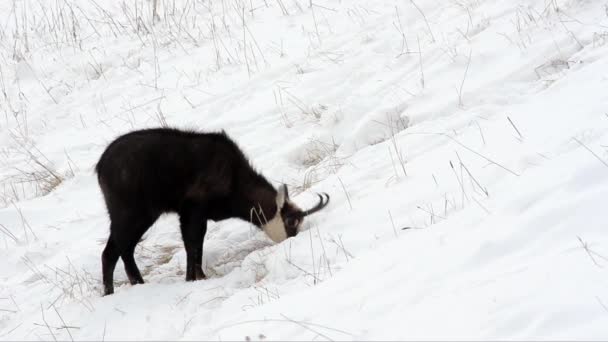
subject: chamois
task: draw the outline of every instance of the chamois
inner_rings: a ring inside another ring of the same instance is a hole
[[[203,242],[207,227],[207,220],[219,221],[230,218],[237,218],[250,222],[262,230],[276,243],[296,235],[304,217],[320,210],[329,203],[329,194],[318,194],[319,202],[309,210],[303,210],[290,201],[287,187],[283,184],[276,190],[266,178],[253,169],[245,155],[233,140],[223,131],[219,133],[205,133],[168,128],[155,128],[129,132],[111,142],[101,156],[96,166],[98,180],[110,219],[110,234],[101,257],[104,295],[113,294],[113,273],[119,257],[123,260],[126,272],[131,284],[145,283],[134,260],[134,250],[143,235],[161,214],[172,212],[179,214],[180,229],[187,256],[186,281],[202,280],[206,277],[202,269]]]

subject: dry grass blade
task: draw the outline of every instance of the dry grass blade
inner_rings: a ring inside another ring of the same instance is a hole
[[[484,136],[483,131],[481,127],[477,121],[475,121],[476,126],[477,125],[484,147],[486,145],[486,141]]]
[[[473,183],[488,197],[489,197],[489,193],[487,189],[481,185],[478,181],[472,174],[467,167],[462,161],[458,153],[456,152],[457,157],[462,168],[466,171],[470,178]],[[474,186],[473,189],[475,189]]]
[[[294,323],[300,326],[305,326],[309,328],[320,328],[329,331],[348,336],[352,338],[355,336],[351,333],[338,329],[315,323],[307,322],[295,321],[289,318],[282,314],[285,319],[272,319],[254,320],[250,320],[239,322],[232,324],[226,325],[215,330],[218,331],[229,328],[246,324],[255,323],[266,323],[270,322],[287,323]],[[324,337],[331,341],[333,340],[328,337]],[[318,333],[314,329],[313,332]]]
[[[608,261],[608,258],[606,258],[591,250],[589,248],[588,244],[582,240],[583,239],[579,236],[577,236],[577,238],[580,242],[582,246],[582,247],[587,253],[590,258],[597,267],[602,268],[603,268],[603,266],[599,264],[593,256],[594,255],[598,256],[607,261]]]
[[[315,275],[317,274],[316,272],[315,261],[313,245],[312,232],[312,228],[310,231],[309,229],[310,245],[311,251],[312,263],[313,271],[314,279],[313,283],[316,285],[318,281],[318,277]]]
[[[325,260],[327,267],[328,270],[330,274],[330,276],[334,276],[333,275],[331,268],[330,263],[327,257],[326,251],[324,245],[318,226],[317,227],[317,235],[321,245],[323,252],[323,257]]]
[[[392,215],[390,210],[388,210],[388,212],[392,226],[395,236],[396,237],[398,236],[396,228],[394,222]]]
[[[23,323],[19,323],[18,325],[13,328],[2,335],[0,335],[0,337],[3,337],[8,335],[20,327]]]
[[[346,196],[347,200],[349,204],[349,205],[351,212],[353,208],[352,205],[349,194],[348,193],[343,182],[342,181],[340,177],[338,177],[338,179],[341,185]]]
[[[587,146],[582,142],[576,138],[575,137],[571,138],[582,146],[588,151],[595,157],[603,164],[607,167],[608,167],[608,163],[602,159],[594,152]]]
[[[287,263],[307,275],[313,277],[313,280],[315,284],[320,281],[317,277],[317,275],[309,272],[291,261],[292,260],[286,259]]]
[[[603,307],[606,312],[608,312],[608,308],[601,300],[597,295],[596,298],[596,299],[601,306]]]
[[[315,14],[314,7],[312,0],[309,0],[309,3],[311,10],[313,20],[315,29],[315,31],[319,44],[322,44],[321,37],[319,31],[317,22]]]
[[[417,35],[417,40],[419,59],[420,75],[420,79],[421,87],[424,88],[425,88],[425,81],[423,68],[423,64],[421,47],[419,38]]]
[[[445,133],[431,133],[445,136],[456,143],[462,147],[475,154],[489,162],[489,163],[499,167],[500,168],[514,175],[519,177],[520,175],[517,173],[496,162],[489,158],[472,149],[461,143],[456,139],[452,137]]]
[[[462,93],[464,85],[468,72],[471,60],[472,50],[472,48],[469,52],[468,56],[467,63],[463,77],[458,93],[459,99],[459,106],[462,107],[464,106],[462,99]]]
[[[405,54],[409,54],[410,52],[409,48],[405,34],[401,21],[399,13],[399,10],[397,6],[395,6],[395,10],[397,19],[399,26],[397,26],[393,21],[393,25],[397,30],[400,34],[402,39],[401,53],[396,57],[398,57]]]
[[[458,175],[451,160],[450,159],[449,163],[452,170],[461,188],[463,199],[463,207],[464,205],[464,199],[469,200],[468,195],[467,196],[464,186],[464,182],[463,184],[462,180]]]
[[[69,172],[62,174],[55,169],[49,159],[28,137],[10,132],[10,136],[20,149],[20,150],[28,159],[28,164],[33,163],[32,171],[23,170],[17,166],[12,167],[21,174],[13,178],[18,178],[12,183],[25,184],[31,184],[36,189],[36,195],[45,195],[49,193],[62,183],[66,177],[72,177],[74,172]],[[20,200],[22,196],[18,194],[13,194],[14,200]]]
[[[520,139],[523,139],[523,137],[519,130],[515,125],[509,116],[507,116],[507,118],[510,123],[517,133],[519,135]]]
[[[318,331],[317,331],[298,321],[293,320],[289,318],[283,314],[281,314],[285,319],[300,326],[305,329],[310,331],[324,338],[329,341],[333,341],[334,340],[325,335]]]
[[[53,304],[52,306],[53,308],[60,319],[63,325],[62,328],[65,328],[72,342],[73,340],[74,342],[73,336],[72,336],[68,326],[65,322],[63,318],[60,314],[59,312]]]
[[[33,235],[35,240],[39,240],[37,236],[23,214],[23,213],[19,207],[13,202],[12,205],[14,206],[18,213],[20,217],[25,236],[27,241],[27,232],[26,228],[29,229],[30,233]]]
[[[7,236],[12,239],[15,243],[19,243],[19,239],[5,226],[2,224],[0,224],[0,232],[4,233]]]
[[[44,322],[47,329],[51,335],[54,341],[57,341],[57,339],[49,325],[45,318],[44,314],[44,310],[42,304],[40,305],[43,322]]]
[[[429,24],[426,16],[419,6],[412,0],[409,0],[422,16],[424,20],[430,35],[433,43],[436,41]]]

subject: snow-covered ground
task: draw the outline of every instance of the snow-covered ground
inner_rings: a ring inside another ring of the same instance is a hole
[[[564,339],[608,340],[608,76],[608,2],[597,0],[403,0],[159,0],[156,20],[152,18],[152,1],[76,0],[48,1],[17,0],[0,2],[0,339],[6,340],[97,340],[166,339],[177,340]],[[162,216],[135,251],[146,285],[129,286],[121,261],[116,269],[116,294],[102,298],[100,256],[108,234],[108,218],[92,167],[110,140],[132,129],[164,125],[213,131],[225,128],[272,183],[288,183],[295,201],[305,207],[315,201],[314,192],[328,192],[333,200],[325,210],[309,218],[301,234],[276,245],[245,222],[233,220],[209,224],[203,257],[208,280],[185,283],[185,254],[175,214]]]

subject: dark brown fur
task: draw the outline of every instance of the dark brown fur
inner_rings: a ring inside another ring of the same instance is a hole
[[[181,231],[187,254],[186,281],[206,278],[202,268],[202,250],[208,219],[216,221],[232,218],[239,218],[260,227],[274,216],[277,210],[277,190],[260,174],[254,170],[238,146],[224,133],[202,133],[165,128],[134,131],[119,137],[110,144],[102,155],[96,167],[99,182],[110,218],[110,235],[102,255],[104,294],[113,294],[113,274],[118,258],[122,257],[129,280],[133,284],[144,282],[135,262],[133,253],[136,245],[143,235],[162,213],[175,212],[179,215]],[[302,211],[287,201],[280,212],[285,224],[286,236],[295,236],[304,215]],[[261,210],[261,215],[251,215],[254,207]]]

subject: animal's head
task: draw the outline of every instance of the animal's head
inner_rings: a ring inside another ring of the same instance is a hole
[[[305,217],[318,211],[324,208],[329,202],[330,197],[325,193],[321,194],[317,194],[319,198],[319,202],[314,206],[307,210],[302,210],[290,200],[287,186],[283,184],[279,188],[277,192],[276,201],[277,211],[272,219],[262,226],[267,235],[275,242],[280,242],[297,234],[302,223]]]

